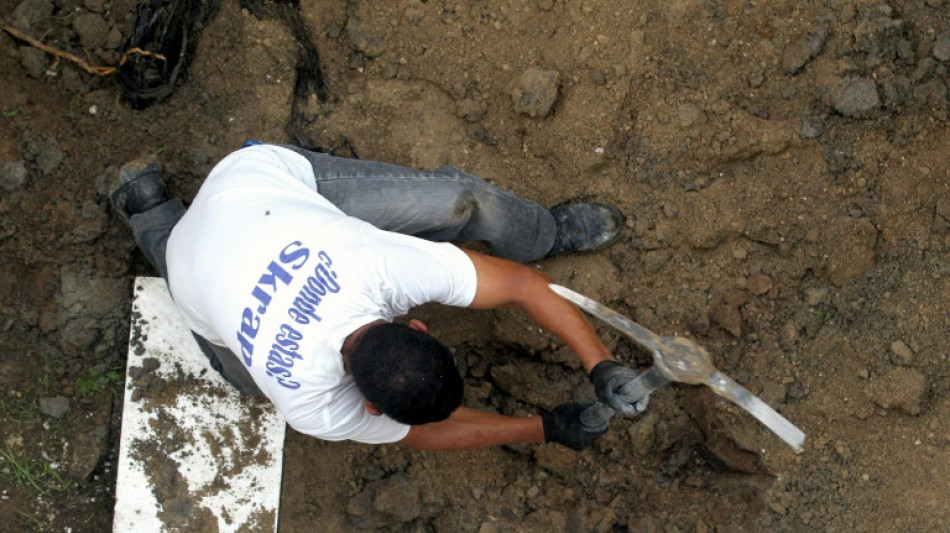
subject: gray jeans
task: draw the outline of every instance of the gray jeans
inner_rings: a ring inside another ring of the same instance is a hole
[[[347,214],[373,224],[378,228],[435,241],[485,241],[495,255],[520,262],[527,262],[544,257],[553,245],[556,229],[554,217],[540,205],[503,191],[475,176],[450,167],[429,171],[416,170],[391,164],[341,158],[284,145],[307,158],[313,166],[318,192]],[[173,199],[148,211],[132,216],[130,220],[136,241],[143,254],[167,281],[166,244],[172,229],[186,211],[180,200]],[[215,369],[244,394],[261,395],[260,391],[238,357],[226,348],[215,345],[195,334],[199,345]]]

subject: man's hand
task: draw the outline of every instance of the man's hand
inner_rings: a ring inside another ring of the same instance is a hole
[[[597,398],[608,405],[623,416],[632,416],[641,412],[646,406],[640,405],[643,401],[634,404],[624,399],[618,394],[621,389],[639,374],[633,369],[625,366],[615,360],[605,360],[596,364],[589,374],[589,378],[594,385]]]
[[[599,431],[590,431],[581,423],[580,414],[593,403],[591,402],[579,404],[573,403],[565,403],[558,406],[551,411],[542,414],[543,425],[545,442],[555,442],[576,450],[580,451],[590,446],[602,435],[606,432],[607,428]]]

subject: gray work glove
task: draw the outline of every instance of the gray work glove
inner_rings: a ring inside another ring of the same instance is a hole
[[[602,430],[594,431],[588,430],[580,420],[580,414],[594,402],[580,403],[566,403],[559,405],[552,410],[541,415],[543,424],[545,442],[555,442],[568,447],[576,451],[580,451],[590,446],[602,435],[607,431],[606,424]]]
[[[608,405],[621,415],[631,416],[641,413],[646,407],[646,398],[632,403],[621,397],[618,391],[639,375],[637,371],[613,360],[605,360],[600,362],[590,371],[589,378],[594,385],[596,397],[602,402]]]

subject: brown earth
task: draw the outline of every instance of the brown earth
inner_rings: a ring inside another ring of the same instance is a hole
[[[555,280],[602,301],[663,335],[687,335],[710,349],[717,365],[806,431],[805,452],[798,455],[744,412],[696,387],[671,386],[654,393],[646,416],[614,422],[607,436],[582,454],[555,445],[517,446],[466,453],[419,453],[399,447],[323,442],[291,432],[287,438],[280,522],[282,531],[340,531],[368,528],[407,531],[945,531],[950,529],[950,402],[947,364],[950,297],[950,142],[947,123],[950,4],[945,0],[830,0],[823,2],[554,0],[302,1],[299,9],[319,53],[333,99],[305,104],[308,137],[328,147],[347,139],[360,157],[420,167],[455,165],[545,205],[586,198],[616,204],[629,219],[620,241],[601,253],[545,261],[537,265]],[[195,60],[170,97],[142,111],[132,110],[110,76],[95,76],[4,34],[0,39],[0,303],[0,530],[101,531],[110,529],[132,278],[153,274],[107,201],[106,181],[124,161],[158,152],[174,194],[191,199],[212,164],[248,138],[287,143],[298,48],[282,22],[258,19],[233,0],[226,0],[201,36]],[[468,383],[467,404],[527,415],[592,390],[566,350],[515,313],[423,308],[417,315],[454,348]],[[44,43],[99,65],[116,62],[135,18],[132,0],[0,0],[0,14]],[[619,358],[643,368],[650,360],[607,326],[596,324]]]

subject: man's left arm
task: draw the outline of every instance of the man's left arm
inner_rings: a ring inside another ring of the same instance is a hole
[[[535,269],[512,261],[465,250],[474,264],[477,276],[477,287],[475,297],[469,307],[479,309],[488,309],[500,307],[514,307],[524,312],[538,324],[565,342],[576,354],[588,373],[600,362],[614,359],[602,342],[589,322],[574,305],[554,293],[548,286],[550,280],[543,274]]]

